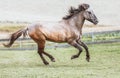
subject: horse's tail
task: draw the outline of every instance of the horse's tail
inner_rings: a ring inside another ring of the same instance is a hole
[[[28,28],[27,27],[23,29],[21,29],[19,30],[14,33],[12,33],[9,39],[9,43],[5,44],[2,44],[6,47],[11,47],[15,40],[18,39],[23,33],[24,38],[27,34]]]

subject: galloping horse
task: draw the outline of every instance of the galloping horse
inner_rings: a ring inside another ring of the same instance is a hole
[[[45,45],[46,40],[54,42],[56,42],[60,43],[65,42],[71,45],[72,46],[73,46],[79,50],[79,52],[71,57],[71,59],[74,59],[79,57],[82,51],[81,45],[86,51],[86,59],[89,63],[90,57],[90,56],[88,48],[86,44],[81,41],[82,32],[82,28],[85,21],[86,20],[90,21],[91,22],[96,25],[98,22],[98,20],[94,13],[90,8],[89,4],[87,4],[83,3],[78,6],[78,8],[71,7],[69,11],[68,10],[69,14],[64,17],[63,18],[62,20],[56,23],[49,23],[51,24],[45,23],[40,23],[32,24],[31,26],[27,27],[26,27],[23,29],[21,29],[11,35],[10,40],[8,44],[2,44],[6,47],[11,47],[11,46],[14,42],[17,39],[23,34],[25,36],[26,36],[28,31],[28,35],[37,43],[38,48],[38,52],[44,64],[47,65],[49,64],[43,56],[44,55],[48,56],[52,62],[55,62],[55,60],[53,56],[49,54],[44,51]]]

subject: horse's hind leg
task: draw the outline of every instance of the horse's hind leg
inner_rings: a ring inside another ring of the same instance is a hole
[[[49,57],[52,62],[55,62],[55,60],[53,56],[45,52],[42,53]]]
[[[49,54],[45,52],[44,53],[45,41],[41,41],[38,45],[38,52],[44,64],[47,65],[49,64],[45,59],[43,56],[43,54],[47,56],[51,59],[52,62],[56,62],[55,61],[52,55]]]
[[[43,56],[44,50],[44,45],[46,45],[42,42],[43,43],[38,44],[38,53],[40,56],[44,64],[47,65],[49,64]]]
[[[74,59],[79,57],[82,51],[82,49],[76,41],[71,41],[73,42],[68,43],[73,46],[79,50],[79,52],[71,57],[71,59]]]
[[[83,46],[86,51],[86,59],[89,63],[90,59],[90,56],[88,48],[86,44],[81,41],[79,42],[78,40],[78,44],[82,46],[82,48]]]

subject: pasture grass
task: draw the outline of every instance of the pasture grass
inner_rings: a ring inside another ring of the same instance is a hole
[[[43,64],[36,50],[28,51],[18,51],[12,50],[4,51],[0,51],[0,78],[120,78],[120,43],[110,43],[108,44],[97,44],[89,45],[89,48],[91,56],[91,61],[89,62],[88,63],[85,59],[85,51],[83,52],[79,58],[72,60],[70,59],[72,55],[77,53],[77,50],[72,47],[66,48],[57,48],[56,50],[54,49],[46,49],[46,51],[53,55],[55,57],[56,61],[55,63],[51,62],[50,61],[47,57],[45,58],[49,61],[50,65],[46,66]]]
[[[111,33],[106,33],[98,34],[94,34],[93,37],[91,33],[91,35],[87,34],[89,35],[84,35],[82,36],[82,40],[88,42],[86,41],[90,41],[94,40],[95,41],[108,40],[120,39],[120,32],[109,32]]]

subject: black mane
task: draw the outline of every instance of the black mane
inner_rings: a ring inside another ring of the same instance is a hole
[[[80,4],[78,7],[78,8],[71,7],[68,12],[69,14],[62,18],[65,20],[70,19],[70,18],[84,10],[88,9],[89,8],[89,4],[82,3],[84,4]]]
[[[79,8],[77,9],[73,7],[71,7],[68,12],[69,14],[63,17],[64,20],[70,19],[71,17],[81,12],[81,9]]]

